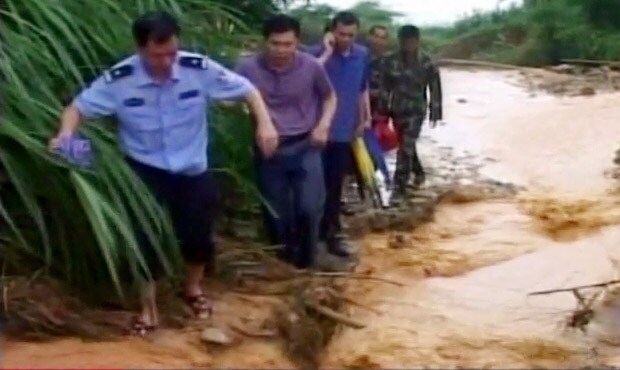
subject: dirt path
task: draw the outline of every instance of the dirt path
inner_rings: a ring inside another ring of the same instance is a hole
[[[608,294],[586,334],[562,329],[562,322],[576,304],[570,293],[528,298],[528,292],[610,280],[620,276],[620,197],[609,191],[612,182],[602,176],[620,139],[620,109],[617,104],[620,94],[562,99],[544,95],[532,97],[519,86],[519,76],[509,72],[446,70],[445,75],[447,126],[425,132],[424,161],[431,165],[449,146],[483,167],[483,172],[500,180],[518,183],[529,189],[514,199],[504,199],[444,202],[438,210],[435,221],[416,230],[394,245],[394,235],[375,235],[365,239],[360,269],[405,283],[403,287],[361,281],[351,288],[350,295],[373,310],[351,307],[351,312],[369,324],[362,330],[340,329],[325,353],[324,367],[402,368],[407,367],[580,367],[590,365],[620,366],[620,300]],[[283,355],[280,344],[269,340],[246,340],[226,351],[199,343],[197,329],[163,332],[150,342],[133,340],[105,343],[84,343],[75,339],[43,344],[7,341],[4,352],[4,367],[135,367],[292,368],[292,364]],[[230,295],[223,295],[215,308],[232,320],[240,317],[259,320],[271,305],[268,299]]]

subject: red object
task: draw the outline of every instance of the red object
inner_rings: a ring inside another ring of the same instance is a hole
[[[389,117],[384,116],[380,116],[374,119],[373,129],[381,146],[384,151],[389,151],[394,149],[399,146],[399,139],[398,134],[394,128],[390,123]]]

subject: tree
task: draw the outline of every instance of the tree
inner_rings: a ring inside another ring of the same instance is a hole
[[[362,21],[362,28],[366,30],[373,25],[381,25],[385,26],[389,29],[395,29],[397,26],[397,19],[402,17],[405,15],[399,12],[386,9],[376,0],[366,0],[357,3],[352,8],[348,9],[358,15]]]
[[[302,25],[304,40],[312,42],[319,40],[323,33],[324,27],[328,24],[330,20],[339,10],[329,5],[308,3],[290,11],[291,15],[299,19]],[[372,25],[383,25],[393,32],[396,28],[398,18],[403,17],[402,13],[386,9],[376,0],[365,0],[359,2],[352,7],[346,10],[351,11],[358,15],[361,20],[363,32],[367,31]]]

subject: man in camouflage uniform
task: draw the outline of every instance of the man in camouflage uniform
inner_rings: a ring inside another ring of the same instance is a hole
[[[379,96],[379,89],[378,91],[380,77],[377,66],[378,62],[387,52],[389,45],[389,32],[386,26],[380,25],[374,25],[369,29],[368,36],[368,46],[371,56],[369,79],[369,98],[372,115],[375,116],[377,103]]]
[[[419,49],[420,32],[418,28],[412,25],[405,25],[399,30],[398,35],[400,46],[399,50],[386,55],[377,62],[376,70],[379,95],[377,106],[377,113],[391,116],[400,139],[394,183],[396,187],[394,196],[395,200],[399,199],[405,192],[411,173],[415,174],[414,186],[418,187],[425,182],[425,173],[418,156],[416,145],[427,111],[430,107],[430,128],[436,127],[436,122],[442,120],[442,96],[440,76],[438,68],[429,55]],[[430,92],[430,105],[426,95],[427,86]]]

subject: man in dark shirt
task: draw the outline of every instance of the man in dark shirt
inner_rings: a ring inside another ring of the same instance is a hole
[[[335,255],[343,257],[349,256],[349,252],[344,244],[344,239],[340,219],[342,191],[344,179],[347,173],[351,173],[354,165],[351,145],[354,138],[362,133],[363,129],[369,126],[370,116],[367,101],[369,53],[365,47],[354,42],[359,29],[359,20],[356,15],[350,12],[341,12],[336,15],[331,24],[332,41],[328,33],[324,43],[308,50],[313,54],[323,63],[338,98],[338,105],[332,124],[328,143],[323,153],[323,159],[327,194],[324,217],[321,230],[329,252]]]

